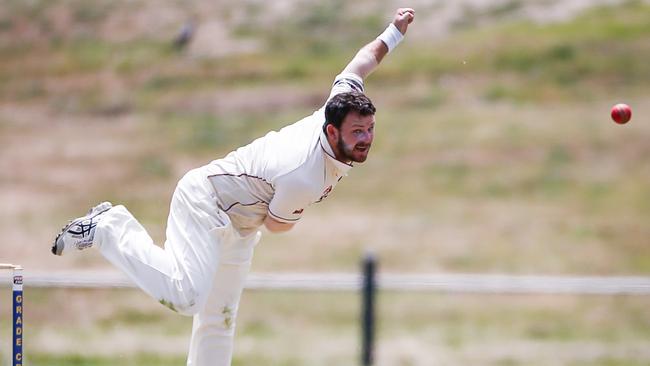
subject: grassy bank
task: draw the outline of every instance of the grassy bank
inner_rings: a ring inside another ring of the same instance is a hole
[[[650,193],[647,162],[649,129],[643,117],[649,113],[646,80],[650,79],[648,42],[650,5],[632,1],[617,7],[592,8],[564,22],[536,23],[510,16],[521,6],[470,13],[444,37],[431,38],[416,30],[431,27],[433,10],[425,8],[405,43],[366,81],[367,90],[379,108],[377,134],[370,161],[354,169],[328,201],[308,210],[303,223],[292,233],[266,237],[258,250],[255,267],[262,270],[355,270],[358,256],[367,246],[376,250],[389,270],[609,274],[650,273],[650,258],[647,247]],[[169,47],[172,38],[193,3],[176,10],[150,8],[148,2],[107,2],[91,10],[80,2],[9,2],[11,12],[0,12],[0,81],[0,142],[4,148],[0,181],[11,203],[0,217],[0,225],[8,235],[0,255],[35,268],[48,259],[43,249],[61,224],[98,200],[108,199],[125,204],[139,217],[157,241],[162,243],[169,198],[177,179],[189,169],[219,157],[271,129],[277,129],[315,110],[323,101],[330,81],[362,42],[376,32],[384,11],[378,7],[359,14],[346,2],[300,5],[292,18],[278,27],[281,16],[250,3],[245,19],[234,9],[219,19],[230,28],[229,41],[256,41],[258,48],[211,57],[192,49],[178,52]],[[619,100],[633,104],[634,118],[626,127],[609,122],[608,108]],[[48,264],[60,268],[106,264],[98,255],[70,258]],[[159,10],[170,16],[150,28],[141,26]],[[322,232],[321,222],[330,222],[337,230]],[[31,234],[29,240],[12,228],[21,226]],[[202,25],[214,27],[206,13]],[[310,23],[309,31],[297,32]]]

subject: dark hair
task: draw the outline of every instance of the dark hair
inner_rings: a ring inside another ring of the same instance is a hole
[[[337,94],[328,101],[325,108],[325,122],[323,126],[323,130],[326,134],[326,128],[328,124],[332,124],[339,130],[344,119],[351,110],[357,112],[362,116],[375,115],[376,109],[368,97],[362,93],[354,91],[350,92]]]

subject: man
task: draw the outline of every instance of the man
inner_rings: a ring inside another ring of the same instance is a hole
[[[105,258],[123,271],[145,292],[173,310],[194,317],[187,365],[231,365],[235,319],[241,294],[251,263],[254,248],[261,236],[259,229],[263,224],[270,232],[283,232],[291,229],[307,207],[324,199],[355,162],[361,163],[366,160],[374,137],[375,107],[364,94],[363,80],[402,39],[414,17],[414,9],[402,8],[397,10],[393,20],[382,34],[361,49],[335,80],[326,105],[309,116],[278,131],[273,131],[224,157],[187,173],[179,182],[172,197],[164,248],[155,245],[146,231],[123,205],[112,206],[108,201],[92,208],[87,215],[76,219],[64,227],[54,241],[52,253],[59,255],[96,246]]]

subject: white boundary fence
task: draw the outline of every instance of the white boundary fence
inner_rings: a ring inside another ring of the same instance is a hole
[[[601,295],[650,295],[650,277],[634,276],[545,276],[474,274],[398,274],[378,273],[377,278],[378,289],[398,291],[431,291],[449,293],[520,294],[568,294]],[[251,273],[246,284],[247,289],[270,290],[275,289],[309,291],[356,291],[360,289],[362,278],[360,274],[338,273]],[[30,272],[27,268],[24,272],[24,283],[26,288],[36,287],[83,288],[132,288],[136,286],[125,276],[115,271],[105,271]],[[10,285],[10,275],[0,274],[0,285],[6,286]]]

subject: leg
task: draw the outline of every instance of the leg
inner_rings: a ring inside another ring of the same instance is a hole
[[[182,179],[173,195],[166,234],[167,238],[164,249],[154,244],[150,236],[128,210],[122,206],[117,206],[107,211],[97,225],[95,236],[95,242],[106,259],[126,273],[143,290],[158,301],[174,310],[187,315],[191,315],[197,312],[205,301],[215,273],[219,256],[219,249],[217,243],[219,233],[223,232],[228,223],[227,216],[219,214],[218,209],[208,213],[203,206],[206,202],[215,202],[210,196],[211,190],[200,184],[201,175],[194,172],[187,175]]]
[[[260,231],[243,238],[231,231],[221,243],[220,250],[221,256],[209,296],[205,306],[194,317],[191,341],[187,364],[189,366],[230,366],[233,349],[233,340],[235,329],[235,321],[238,310],[239,302],[244,285],[246,277],[250,269],[254,248],[261,236]]]

